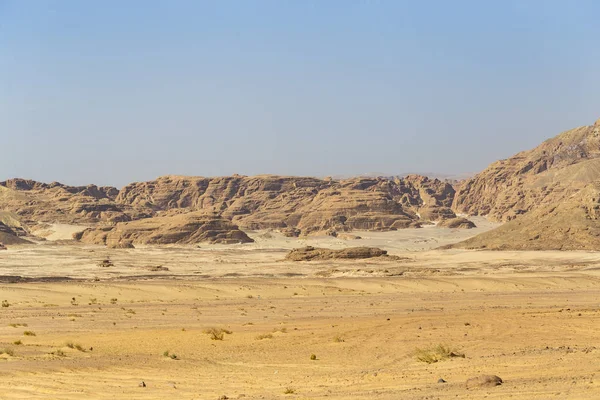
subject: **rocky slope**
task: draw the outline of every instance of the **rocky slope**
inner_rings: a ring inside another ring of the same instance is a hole
[[[546,141],[534,149],[493,164],[480,174],[465,182],[458,190],[454,200],[455,209],[462,212],[489,216],[493,220],[511,221],[496,229],[449,247],[483,249],[540,250],[600,250],[600,120],[593,125],[570,130]]]
[[[409,176],[403,179],[360,178],[338,181],[328,179],[270,176],[257,176],[253,177],[237,176],[214,178],[166,176],[155,181],[132,184],[122,189],[116,199],[117,203],[133,207],[142,207],[154,210],[185,208],[218,212],[243,228],[250,229],[295,229],[296,234],[307,234],[331,230],[344,231],[355,229],[378,230],[417,226],[424,221],[417,213],[422,212],[426,217],[426,221],[456,216],[450,209],[455,191],[450,184],[418,176]]]
[[[151,215],[145,210],[138,210],[124,205],[118,204],[114,201],[119,192],[116,188],[108,187],[98,187],[94,185],[76,187],[64,185],[56,182],[48,184],[22,179],[12,179],[0,183],[0,211],[9,212],[18,217],[20,222],[27,226],[35,225],[41,223],[95,224],[101,222],[113,223],[137,219]]]
[[[132,244],[194,244],[206,242],[211,243],[246,243],[254,241],[228,220],[213,214],[207,214],[203,212],[187,212],[149,218],[128,222],[117,223],[115,227],[105,227],[91,228],[75,235],[77,240],[91,244],[104,244],[114,248],[125,248]]]
[[[455,248],[503,250],[600,250],[600,184],[591,184],[578,192],[564,199],[555,205],[548,205],[537,208],[491,231],[484,233],[462,242],[448,247]]]
[[[165,212],[193,212],[214,213],[244,229],[276,229],[289,236],[309,235],[316,233],[333,233],[356,230],[385,230],[418,227],[422,224],[456,217],[451,208],[455,193],[453,186],[439,180],[413,175],[402,178],[357,178],[344,180],[320,179],[307,177],[257,176],[235,176],[214,178],[166,176],[153,181],[130,184],[119,191],[115,188],[91,186],[74,187],[56,183],[46,184],[17,178],[0,183],[0,209],[16,217],[30,233],[31,227],[45,223],[56,223],[85,225],[104,229],[105,233],[120,223],[129,222],[118,226],[143,229],[142,225],[133,222],[154,218]]]
[[[546,141],[534,149],[519,153],[512,157],[494,163],[481,173],[466,181],[457,189],[452,208],[457,212],[473,215],[482,215],[496,221],[509,221],[538,207],[555,204],[562,201],[591,183],[600,179],[600,119],[594,125],[576,128]]]

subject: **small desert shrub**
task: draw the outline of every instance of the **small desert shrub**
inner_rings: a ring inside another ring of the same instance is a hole
[[[430,364],[438,362],[457,357],[464,358],[466,354],[461,353],[449,346],[441,344],[431,347],[423,349],[417,348],[415,351],[415,356],[418,361],[424,362]]]
[[[36,333],[32,331],[24,331],[23,335],[24,334],[26,336],[36,336]]]
[[[163,356],[166,357],[170,358],[174,360],[177,360],[178,358],[179,357],[175,354],[170,353],[168,350],[164,352],[163,351]]]
[[[273,339],[273,335],[269,333],[270,334],[263,334],[256,336],[256,340]]]
[[[1,304],[3,308],[4,307],[7,308],[8,306],[9,308],[10,304],[7,300],[3,300]]]
[[[61,357],[66,357],[66,353],[62,350],[61,349],[57,349],[57,350],[51,353],[51,354]]]
[[[317,358],[316,354],[311,354],[310,356],[310,360],[317,360]]]
[[[342,343],[346,341],[342,338],[342,337],[338,335],[333,338],[333,342],[338,343]]]
[[[23,344],[21,340],[16,340],[18,341],[14,341],[13,344],[16,345],[21,345]]]
[[[277,333],[278,332],[283,333],[287,333],[287,328],[285,327],[280,327],[282,328],[277,328],[273,329],[273,333]]]
[[[0,349],[0,354],[5,354],[9,356],[14,357],[15,354],[13,350],[9,348],[2,348],[4,349]]]
[[[110,301],[111,304],[116,304],[118,301],[118,299],[116,298],[111,298]]]
[[[285,389],[283,393],[286,394],[293,394],[295,393],[295,389],[294,389],[290,387],[289,387]]]
[[[64,345],[69,348],[79,350],[77,351],[85,352],[85,349],[79,344],[71,342],[68,342]]]
[[[232,331],[226,329],[220,328],[216,328],[212,327],[214,328],[209,328],[203,331],[204,333],[209,335],[212,341],[213,340],[223,340],[225,334],[232,334]]]

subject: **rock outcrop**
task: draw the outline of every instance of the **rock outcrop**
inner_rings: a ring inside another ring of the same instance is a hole
[[[163,210],[187,208],[194,210],[204,210],[217,212],[245,229],[277,229],[291,236],[304,235],[329,231],[370,230],[387,230],[418,226],[420,222],[419,212],[423,211],[434,220],[455,216],[451,209],[455,189],[450,184],[434,179],[412,175],[402,179],[358,178],[339,181],[324,179],[296,177],[264,176],[247,177],[241,176],[214,178],[165,176],[155,181],[131,184],[122,189],[116,199],[117,203],[133,207],[142,207],[154,210]]]
[[[132,220],[149,216],[147,210],[137,210],[129,206],[118,204],[114,201],[118,194],[118,190],[111,187],[98,187],[94,185],[76,187],[64,185],[56,182],[48,184],[22,179],[12,179],[0,183],[0,210],[11,213],[16,216],[23,225],[32,226],[41,223],[94,224],[102,222],[113,223]]]
[[[450,208],[455,194],[452,185],[436,179],[413,175],[402,178],[357,178],[344,180],[320,179],[307,177],[257,176],[250,177],[236,175],[216,178],[165,176],[154,181],[129,184],[118,192],[115,188],[91,186],[74,187],[56,183],[47,184],[29,180],[17,179],[0,182],[0,209],[14,213],[26,225],[30,226],[41,223],[60,223],[112,227],[117,223],[146,219],[170,210],[215,212],[244,229],[276,229],[289,236],[296,236],[330,232],[342,232],[354,230],[390,230],[421,226],[422,222],[436,221],[456,217]]]
[[[454,203],[457,210],[474,214],[488,215],[492,219],[509,221],[500,227],[448,247],[459,248],[505,250],[600,250],[600,120],[592,126],[577,128],[559,135],[543,143],[537,148],[491,165],[488,169],[462,185],[456,195]]]
[[[349,260],[364,259],[384,257],[388,259],[391,259],[386,250],[370,247],[356,247],[337,250],[307,246],[307,247],[292,250],[286,257],[287,260],[296,261],[330,260]]]
[[[600,120],[593,125],[577,128],[563,133],[546,141],[532,150],[521,152],[510,158],[493,163],[486,170],[462,183],[458,189],[454,198],[453,207],[455,211],[471,215],[481,215],[497,221],[509,221],[538,207],[559,203],[587,185],[600,179]]]
[[[596,250],[600,249],[600,184],[592,184],[554,205],[548,205],[542,206],[495,229],[448,247],[457,248],[501,250]]]
[[[474,223],[466,218],[462,217],[453,218],[444,220],[438,223],[437,227],[442,227],[454,229],[471,229],[477,227]]]
[[[75,235],[75,239],[91,244],[104,244],[112,248],[125,248],[140,244],[194,244],[206,242],[211,243],[246,243],[254,241],[235,225],[228,220],[218,216],[199,212],[187,212],[149,218],[128,222],[117,223],[114,227],[107,227],[91,228]]]
[[[25,244],[29,244],[30,242],[20,237],[8,226],[1,222],[0,223],[0,243],[6,245]]]

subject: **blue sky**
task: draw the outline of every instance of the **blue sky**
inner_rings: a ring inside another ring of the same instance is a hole
[[[167,174],[215,176],[234,174],[349,175],[370,172],[396,173],[411,172],[463,173],[480,171],[493,161],[532,147],[566,129],[593,123],[600,115],[599,1],[406,1],[396,0],[158,1],[0,0],[0,178],[21,177],[75,184],[96,183],[118,186]]]

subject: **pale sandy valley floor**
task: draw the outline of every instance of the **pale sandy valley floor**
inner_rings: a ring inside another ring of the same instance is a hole
[[[592,252],[517,252],[441,251],[434,248],[473,233],[430,228],[386,233],[360,233],[362,240],[344,241],[333,238],[287,239],[273,233],[255,232],[255,245],[148,248],[109,250],[100,247],[47,244],[12,248],[0,254],[0,300],[7,300],[0,310],[0,352],[0,399],[217,399],[224,395],[231,399],[600,399],[600,255]],[[289,249],[309,244],[330,247],[377,245],[402,258],[396,260],[294,263],[282,260]],[[415,359],[415,350],[442,343],[452,346],[466,356],[430,365]],[[464,384],[467,378],[483,374],[498,374],[506,382],[500,387],[467,390]],[[212,340],[203,330],[213,327],[227,329],[222,341]],[[108,256],[115,266],[102,268],[97,264]]]

